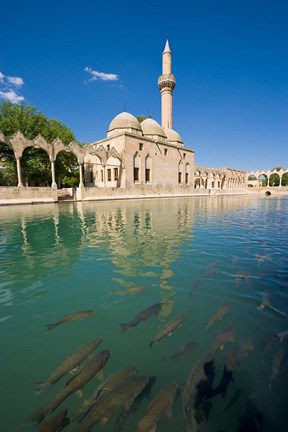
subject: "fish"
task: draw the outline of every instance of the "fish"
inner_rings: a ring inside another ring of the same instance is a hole
[[[193,293],[194,292],[198,289],[200,281],[198,277],[195,281],[194,281],[192,290],[189,292],[189,295],[192,295]]]
[[[135,375],[138,372],[139,368],[138,366],[132,366],[125,369],[118,370],[99,385],[89,398],[84,401],[84,402],[77,412],[70,418],[71,422],[76,420],[81,417],[85,416],[88,411],[97,403],[104,397],[109,393],[110,393],[118,386],[123,382]]]
[[[212,362],[212,355],[213,354],[209,353],[204,355],[193,365],[192,369],[189,374],[185,383],[184,388],[182,395],[182,404],[183,416],[188,430],[191,429],[189,421],[187,416],[188,412],[192,399],[196,394],[197,387],[202,381],[208,380],[207,375],[205,369],[205,364]],[[194,414],[192,417],[194,418]]]
[[[230,399],[225,408],[225,410],[227,410],[229,409],[240,399],[242,392],[241,388],[238,388]]]
[[[217,335],[217,336],[212,344],[211,348],[211,352],[213,353],[218,350],[218,349],[223,350],[225,343],[227,343],[229,341],[234,342],[235,328],[236,327],[232,326],[225,329]]]
[[[152,388],[154,385],[156,381],[156,377],[155,376],[151,376],[149,377],[149,381],[148,383],[142,392],[135,398],[133,403],[132,405],[128,410],[124,408],[120,413],[115,423],[114,427],[113,432],[121,432],[125,423],[131,414],[135,415],[137,409],[144,397],[151,398],[151,394]]]
[[[55,371],[50,375],[48,379],[42,382],[36,384],[36,394],[40,394],[44,389],[53,384],[57,382],[65,375],[73,370],[80,365],[82,361],[86,359],[92,352],[96,350],[99,345],[102,341],[101,337],[94,340],[87,343],[87,344],[83,345],[72,354],[63,360]]]
[[[167,360],[167,358],[171,359],[175,359],[180,357],[194,350],[194,349],[197,345],[197,342],[195,341],[193,341],[188,343],[184,346],[178,351],[168,357],[163,357],[163,360]]]
[[[252,342],[252,337],[250,336],[244,339],[239,341],[239,355],[241,359],[247,356],[249,350],[253,350],[254,348]]]
[[[67,315],[62,318],[56,322],[51,324],[46,325],[47,329],[45,330],[48,331],[64,323],[65,323],[86,318],[91,316],[95,314],[95,311],[93,310],[84,310],[82,311],[74,312]]]
[[[156,431],[157,424],[164,414],[169,418],[173,417],[172,416],[172,407],[175,400],[178,394],[179,389],[178,385],[176,381],[175,381],[168,384],[163,388],[159,392],[149,405],[143,417],[138,423],[134,432],[149,432]]]
[[[233,305],[229,303],[230,304],[225,304],[220,307],[214,314],[207,323],[206,326],[206,330],[211,326],[218,320],[220,320],[227,314],[228,314],[233,306]]]
[[[102,425],[107,423],[111,414],[119,407],[124,407],[127,411],[132,405],[134,400],[145,388],[149,381],[149,377],[143,376],[135,376],[119,385],[114,391],[103,397],[99,403],[95,405],[81,422],[75,432],[89,432],[96,423],[100,423]]]
[[[122,323],[120,324],[122,331],[123,332],[124,332],[130,328],[132,328],[139,324],[142,321],[144,321],[148,319],[153,315],[155,315],[159,313],[161,309],[162,305],[162,303],[156,303],[137,314],[136,317],[129,322],[127,323]]]
[[[70,418],[66,417],[67,413],[67,408],[64,408],[59,411],[54,417],[49,420],[43,422],[38,425],[37,432],[56,432],[61,430],[69,424],[69,419]]]
[[[144,286],[139,286],[131,287],[125,290],[120,290],[114,291],[114,294],[123,295],[134,295],[143,291],[149,288],[151,286],[149,285],[142,285]]]
[[[107,349],[102,351],[96,356],[96,355],[74,376],[70,380],[66,382],[65,386],[60,390],[53,400],[43,407],[28,417],[27,421],[35,422],[39,423],[47,416],[50,411],[53,412],[68,396],[77,391],[81,391],[88,382],[98,373],[103,369],[110,355],[110,350]]]
[[[277,378],[282,362],[284,355],[284,349],[280,349],[275,355],[273,359],[272,366],[271,374],[269,384],[268,386],[271,391],[273,381]]]
[[[255,307],[257,308],[255,309],[262,310],[266,307],[270,305],[271,299],[271,295],[270,295],[266,293],[264,293],[262,299],[262,300],[259,306]]]
[[[275,337],[280,339],[280,342],[282,342],[284,338],[286,338],[288,335],[288,330],[286,330],[286,331],[274,333],[274,335]]]
[[[182,325],[182,323],[186,320],[187,316],[186,314],[181,314],[166,324],[153,339],[148,346],[152,347],[154,345],[153,344],[157,343],[166,336],[168,335],[170,336],[176,328],[177,328]]]

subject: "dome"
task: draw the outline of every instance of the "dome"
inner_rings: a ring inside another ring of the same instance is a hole
[[[142,121],[140,125],[142,129],[144,135],[157,135],[166,138],[164,131],[160,125],[154,120],[150,118],[148,118],[143,121]]]
[[[167,139],[167,141],[183,144],[183,142],[181,136],[174,130],[169,128],[165,128],[164,131],[166,135]]]
[[[141,127],[136,117],[135,117],[131,114],[127,112],[123,112],[114,117],[109,126],[108,131],[109,132],[116,129],[135,129],[141,131]]]

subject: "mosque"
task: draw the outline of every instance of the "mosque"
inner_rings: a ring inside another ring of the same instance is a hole
[[[223,193],[245,193],[247,185],[248,173],[238,170],[228,168],[216,169],[195,165],[194,150],[186,148],[179,133],[173,129],[173,92],[177,82],[172,72],[172,53],[167,39],[162,56],[162,73],[157,80],[161,96],[161,125],[151,118],[147,118],[141,122],[134,116],[127,112],[120,113],[110,122],[106,138],[81,146],[72,141],[68,146],[58,139],[49,144],[41,135],[29,141],[21,132],[17,132],[11,137],[7,137],[0,133],[0,140],[8,145],[13,149],[16,160],[18,183],[18,188],[5,188],[5,195],[14,199],[30,198],[31,193],[35,194],[35,199],[58,201],[60,192],[57,188],[55,168],[55,162],[58,154],[63,151],[72,153],[76,156],[79,169],[79,187],[70,191],[72,198],[80,201],[107,198],[153,196],[189,195]],[[48,154],[51,165],[51,173],[52,183],[50,188],[23,188],[21,169],[21,160],[24,150],[29,147],[41,148]]]
[[[107,187],[138,190],[144,189],[147,191],[156,188],[160,191],[169,191],[173,193],[195,193],[197,189],[237,189],[246,187],[246,173],[236,170],[223,169],[215,170],[203,167],[195,167],[194,150],[185,147],[180,134],[173,129],[173,91],[176,85],[176,80],[172,72],[172,53],[167,39],[162,56],[162,74],[158,79],[158,85],[161,95],[161,125],[151,118],[147,118],[140,123],[132,114],[125,112],[118,114],[111,122],[108,128],[107,137],[99,141],[90,144],[85,147],[89,154],[84,158],[85,178],[85,185],[100,188]]]
[[[157,186],[166,189],[178,187],[179,185],[188,187],[193,185],[194,161],[194,151],[185,147],[182,138],[172,127],[172,101],[176,80],[171,70],[172,60],[172,54],[167,39],[162,58],[162,74],[157,81],[161,95],[162,126],[150,117],[140,123],[132,114],[125,112],[118,114],[111,122],[108,128],[107,137],[95,143],[85,146],[90,148],[89,154],[84,158],[86,186],[132,188]],[[109,156],[103,167],[103,152],[108,152]]]

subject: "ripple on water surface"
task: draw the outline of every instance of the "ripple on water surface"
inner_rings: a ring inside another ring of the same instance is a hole
[[[207,432],[224,431],[228,432],[245,431],[249,422],[261,423],[263,431],[287,431],[287,382],[288,272],[287,219],[288,202],[287,198],[223,197],[211,197],[58,205],[22,206],[18,208],[0,208],[0,282],[1,367],[4,372],[0,385],[6,402],[0,405],[0,429],[9,432],[29,432],[33,426],[25,419],[54,400],[71,376],[67,373],[39,395],[35,395],[35,383],[46,381],[64,360],[87,342],[103,338],[95,353],[108,349],[112,352],[104,368],[104,380],[117,371],[136,365],[139,369],[137,376],[153,377],[150,390],[140,394],[132,410],[127,410],[132,401],[125,393],[136,381],[131,381],[123,388],[114,389],[114,400],[105,399],[109,407],[104,417],[109,420],[101,426],[101,407],[93,430],[133,432],[160,391],[163,405],[166,392],[175,391],[174,381],[180,389],[172,407],[172,417],[152,418],[159,432],[186,431],[183,404],[188,393],[187,420],[200,423]],[[55,414],[62,415],[61,408],[67,408],[67,416],[71,417],[101,382],[98,375],[85,384],[82,400],[73,392],[64,399],[53,413],[47,413],[45,420],[49,421]],[[211,351],[213,359],[202,368],[193,388],[188,379],[199,359]],[[66,427],[67,431],[81,430],[81,423],[73,422]],[[89,355],[79,365],[85,368],[91,359]],[[53,323],[60,324],[46,333],[46,326]],[[120,405],[121,396],[126,402],[126,412]],[[183,314],[186,318],[180,323],[174,320]],[[167,413],[171,412],[168,401],[163,410]],[[96,311],[86,316],[80,313],[87,310]],[[274,335],[284,331],[284,340]],[[149,307],[160,302],[160,309]],[[160,342],[151,344],[156,337]],[[120,330],[126,322],[125,332]]]

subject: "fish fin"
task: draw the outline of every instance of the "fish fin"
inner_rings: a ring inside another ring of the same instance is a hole
[[[76,390],[76,392],[75,392],[78,397],[81,398],[83,397],[83,388]]]
[[[96,375],[97,378],[101,381],[105,380],[104,379],[104,374],[103,367]]]
[[[36,383],[35,394],[36,395],[40,395],[47,386],[46,382],[44,381],[45,382]]]
[[[69,374],[74,375],[79,369],[79,365],[69,371]]]

